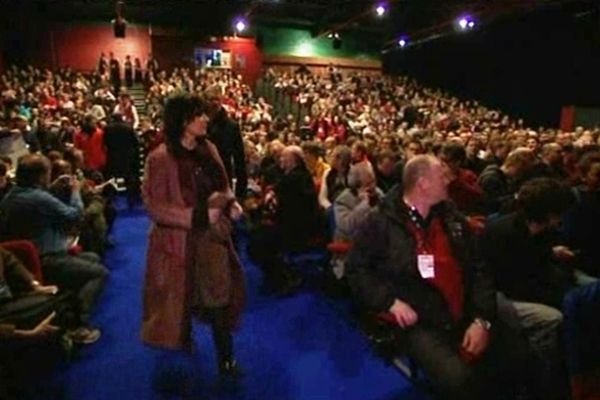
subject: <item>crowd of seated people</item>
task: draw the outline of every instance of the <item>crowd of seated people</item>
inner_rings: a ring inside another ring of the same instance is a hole
[[[368,268],[391,279],[400,279],[400,272],[384,271],[389,262],[385,252],[368,261],[361,257],[345,266],[348,255],[342,254],[340,264],[340,249],[352,256],[361,239],[356,236],[361,226],[370,233],[368,239],[380,231],[368,230],[369,215],[377,213],[390,196],[399,196],[391,187],[402,187],[406,164],[421,154],[434,156],[443,165],[448,199],[467,218],[465,228],[473,232],[498,294],[498,316],[493,315],[494,324],[501,320],[525,336],[538,364],[536,382],[531,384],[542,398],[564,398],[568,396],[565,360],[582,355],[563,354],[563,318],[563,302],[583,303],[571,300],[581,288],[597,288],[600,264],[593,229],[599,223],[598,206],[599,130],[576,129],[572,132],[540,128],[534,129],[473,101],[462,101],[441,91],[428,89],[409,79],[332,72],[328,75],[316,75],[299,70],[296,74],[267,71],[262,81],[299,104],[307,105],[308,115],[271,115],[259,121],[240,120],[245,142],[262,162],[254,162],[255,175],[265,198],[265,212],[278,215],[277,188],[285,185],[287,154],[292,154],[312,176],[321,215],[328,221],[329,228],[323,228],[334,242],[344,242],[345,246],[334,246],[333,272],[337,278]],[[299,281],[281,257],[264,259],[259,253],[255,258],[265,269],[265,279],[278,275],[279,294],[289,294]],[[368,307],[377,296],[374,291],[385,292],[387,282],[371,279],[368,295],[362,296],[356,279],[348,279],[356,300]],[[306,223],[314,198],[297,195],[296,211]],[[407,305],[416,288],[397,288]],[[276,222],[276,229],[300,229],[282,219]],[[593,318],[582,325],[597,333],[600,322]],[[586,301],[586,305],[598,304],[598,289]],[[381,302],[374,311],[390,311],[392,304]],[[596,355],[599,344],[595,338],[589,352]],[[552,297],[536,297],[532,286]],[[294,247],[279,243],[277,253]],[[258,243],[276,243],[259,235]],[[380,191],[388,194],[385,201],[376,195]],[[430,368],[427,372],[434,376],[442,371]],[[387,242],[391,250],[403,245]],[[251,249],[261,248],[251,238]],[[304,238],[307,249],[313,238]],[[431,360],[419,359],[429,368]],[[281,162],[279,171],[275,160],[279,155]],[[580,385],[577,392],[583,397],[585,392]],[[599,371],[597,360],[591,370]],[[409,304],[416,309],[424,304]]]
[[[82,327],[107,274],[97,259],[86,251],[102,252],[112,219],[109,198],[90,183],[105,180],[96,173],[127,170],[128,166],[111,166],[111,153],[115,162],[129,158],[110,150],[110,121],[116,133],[124,130],[114,125],[137,126],[148,152],[160,142],[161,111],[166,97],[180,91],[199,93],[218,102],[222,119],[226,114],[232,130],[239,128],[248,177],[235,191],[253,218],[248,253],[263,269],[265,287],[282,296],[295,293],[303,279],[285,254],[329,242],[346,244],[333,262],[332,275],[343,284],[346,280],[357,302],[377,313],[389,314],[401,328],[418,327],[420,332],[440,328],[441,317],[464,330],[462,353],[436,370],[436,357],[444,351],[428,353],[429,359],[415,356],[437,384],[446,379],[451,366],[473,363],[487,350],[487,341],[506,325],[525,336],[537,359],[545,361],[538,369],[540,379],[556,383],[542,398],[564,398],[566,374],[562,369],[566,357],[562,349],[563,302],[575,296],[580,288],[594,287],[600,270],[600,255],[593,237],[600,218],[598,191],[600,187],[600,131],[578,128],[571,132],[540,128],[532,129],[498,111],[427,88],[408,78],[341,73],[332,67],[328,75],[313,75],[304,67],[293,73],[266,72],[261,82],[309,111],[305,115],[281,113],[230,71],[181,67],[169,72],[155,68],[147,77],[147,117],[136,116],[126,92],[117,98],[107,74],[79,74],[66,69],[57,72],[14,68],[2,76],[2,136],[0,140],[0,191],[5,199],[1,210],[21,208],[19,197],[32,196],[48,203],[43,209],[56,207],[56,222],[48,226],[31,226],[31,232],[7,232],[10,238],[28,238],[37,246],[50,283],[76,293],[82,306]],[[397,249],[415,244],[420,233],[447,222],[453,225],[437,232],[436,251],[455,255],[442,263],[452,270],[466,272],[427,282],[435,268],[434,258],[409,259]],[[475,377],[468,368],[459,368],[443,391],[459,396],[474,396],[482,386],[465,387]],[[65,253],[63,232],[76,232],[87,239],[83,254]],[[372,247],[384,246],[385,253],[362,252],[361,232],[371,232],[367,239],[383,238]],[[385,240],[395,220],[407,225],[397,244]],[[525,272],[549,297],[535,296],[522,276]],[[391,287],[376,274],[416,283]],[[69,267],[81,264],[89,275],[70,278]],[[410,339],[416,348],[432,345],[416,334]],[[434,299],[440,310],[424,310],[423,298]],[[481,245],[482,255],[470,254],[471,241]],[[63,176],[87,177],[85,191],[77,181]],[[472,288],[471,274],[477,278],[486,287]],[[403,204],[403,195],[423,204]],[[238,160],[228,173],[241,174]],[[403,269],[395,271],[391,259],[398,260]],[[53,181],[50,198],[43,188]],[[549,287],[542,288],[540,275]]]
[[[332,271],[336,279],[345,280],[347,255],[355,244],[355,235],[369,215],[379,209],[385,195],[396,185],[402,187],[405,164],[422,153],[436,157],[443,165],[449,199],[467,219],[466,228],[476,233],[478,242],[486,243],[507,219],[543,224],[542,231],[533,230],[528,240],[525,225],[517,229],[523,238],[492,239],[483,254],[499,295],[498,307],[503,310],[498,317],[527,337],[536,359],[542,360],[535,389],[545,398],[565,398],[567,373],[563,370],[565,355],[561,354],[562,304],[581,285],[594,287],[600,261],[594,243],[593,227],[599,221],[597,213],[599,130],[576,129],[572,132],[526,127],[522,120],[516,120],[472,101],[464,101],[437,90],[428,89],[407,78],[362,75],[358,73],[343,75],[333,68],[328,75],[315,75],[301,68],[295,73],[266,72],[261,82],[279,92],[277,98],[304,106],[307,115],[278,113],[276,105],[269,105],[229,72],[181,68],[170,74],[159,72],[152,85],[148,99],[149,108],[159,117],[163,98],[176,91],[212,92],[217,86],[224,108],[239,125],[244,145],[249,179],[246,206],[254,221],[249,242],[249,254],[263,269],[265,287],[280,295],[290,295],[301,285],[302,278],[285,254],[329,241],[337,244]],[[543,275],[567,264],[565,280],[552,303],[538,298],[532,307],[523,312],[523,305],[529,302],[512,292],[506,282],[519,281],[519,276],[506,277],[511,256],[521,264],[519,248],[536,261],[529,268]],[[549,196],[555,203],[538,218],[528,215],[530,202],[540,206],[536,196]],[[546,246],[538,247],[547,235],[554,237]],[[548,257],[543,263],[536,255],[536,250]],[[518,240],[519,246],[510,246],[511,240]],[[546,388],[540,388],[540,381],[546,381]]]
[[[129,178],[114,164],[123,163],[123,137],[117,138],[111,149],[110,137],[115,125],[109,117],[120,118],[132,133],[134,142],[130,145],[137,154],[139,145],[131,116],[132,100],[125,94],[116,99],[110,82],[98,72],[85,74],[65,68],[55,71],[43,70],[29,66],[25,68],[10,67],[0,78],[0,238],[6,264],[0,278],[3,294],[0,304],[0,328],[2,335],[0,350],[3,360],[11,360],[12,355],[31,345],[65,343],[85,345],[93,343],[101,337],[100,329],[91,325],[91,317],[96,301],[104,289],[109,272],[101,261],[106,249],[112,245],[109,236],[116,213],[113,202],[119,188],[113,177]],[[0,396],[20,396],[9,390],[18,390],[19,374],[13,369],[18,363],[0,366],[0,385],[9,392]],[[127,162],[135,158],[128,155]]]

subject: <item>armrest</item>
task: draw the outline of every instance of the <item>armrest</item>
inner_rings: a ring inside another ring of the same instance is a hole
[[[18,258],[31,273],[35,276],[36,280],[43,282],[43,277],[40,257],[37,249],[31,241],[23,240],[15,240],[11,241],[1,242],[0,244],[5,250],[9,251]]]
[[[348,253],[352,247],[352,242],[335,241],[333,242],[332,242],[327,245],[327,249],[330,253],[338,255],[340,255]]]
[[[392,325],[398,325],[398,323],[395,317],[389,312],[382,312],[376,315],[376,317],[377,321],[387,324]]]

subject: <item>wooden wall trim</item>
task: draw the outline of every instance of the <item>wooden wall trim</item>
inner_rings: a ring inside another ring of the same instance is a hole
[[[364,69],[377,70],[381,70],[383,62],[375,60],[367,60],[343,58],[327,57],[299,57],[295,56],[265,55],[263,62],[266,65],[305,65],[309,67],[312,66],[327,66],[332,64],[340,68]]]

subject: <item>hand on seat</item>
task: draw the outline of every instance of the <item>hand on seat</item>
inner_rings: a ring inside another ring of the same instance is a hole
[[[395,317],[398,324],[403,328],[407,328],[417,323],[418,319],[418,315],[412,307],[408,304],[397,299],[396,299],[391,307],[390,306],[389,312]]]

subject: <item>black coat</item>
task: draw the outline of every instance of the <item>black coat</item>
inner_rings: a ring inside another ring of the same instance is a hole
[[[244,197],[247,186],[247,177],[244,147],[240,130],[238,124],[227,116],[225,110],[221,109],[215,117],[210,122],[208,128],[208,135],[210,140],[215,144],[223,162],[227,173],[230,180],[236,177],[236,197]]]
[[[560,242],[558,234],[550,232],[534,236],[530,235],[525,218],[518,213],[514,212],[496,219],[488,223],[482,239],[482,249],[484,257],[494,274],[498,290],[513,300],[541,303],[560,308],[564,294],[573,283],[573,274],[566,265],[559,265],[554,262],[552,256],[552,247]]]
[[[319,223],[319,212],[317,194],[312,177],[305,166],[298,166],[286,174],[284,174],[279,182],[275,187],[275,191],[278,203],[275,218],[275,222],[281,230],[284,242],[288,247],[307,246],[306,241],[314,235],[318,233]]]
[[[140,167],[139,162],[139,142],[136,134],[132,127],[128,124],[123,122],[114,122],[106,126],[103,139],[107,154],[106,174],[108,177],[115,176],[125,177],[137,173]]]
[[[479,177],[478,182],[484,193],[484,197],[485,201],[487,214],[492,214],[500,211],[502,206],[512,195],[514,191],[512,189],[508,178],[497,164],[489,164],[483,171]]]
[[[417,267],[416,241],[408,226],[409,221],[408,210],[402,199],[402,190],[400,186],[396,186],[389,192],[381,205],[370,214],[361,228],[347,259],[347,277],[353,292],[360,304],[375,312],[387,312],[396,298],[407,303],[418,313],[420,325],[446,330],[456,326],[443,296],[440,292],[422,278]],[[492,322],[495,317],[496,298],[492,275],[481,260],[474,238],[471,234],[465,218],[451,203],[441,203],[430,211],[442,218],[444,229],[449,238],[454,255],[463,271],[465,300],[464,305],[464,324],[470,323],[474,318],[482,318]]]

